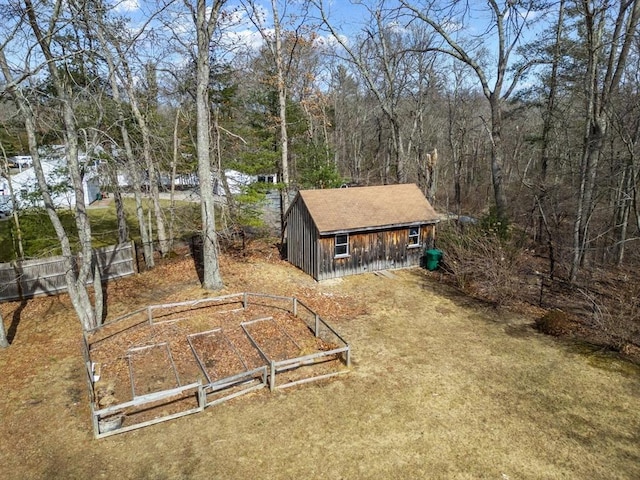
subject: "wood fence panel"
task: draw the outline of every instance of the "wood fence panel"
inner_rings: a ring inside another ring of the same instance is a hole
[[[114,279],[136,273],[135,247],[132,241],[128,243],[96,249],[96,257],[101,270],[103,279]]]
[[[16,275],[13,264],[8,263],[0,264],[0,299],[15,299],[20,297],[19,285],[16,281]]]
[[[40,295],[54,295],[67,290],[65,278],[65,259],[61,256],[40,259],[24,260],[0,264],[0,301],[6,301],[30,298]],[[125,244],[95,249],[96,258],[102,274],[103,281],[107,281],[136,273],[135,260],[135,245],[131,242]]]

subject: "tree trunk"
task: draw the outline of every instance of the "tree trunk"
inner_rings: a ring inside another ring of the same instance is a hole
[[[210,143],[210,130],[211,124],[209,104],[210,46],[213,31],[217,24],[217,14],[225,1],[215,1],[213,7],[207,7],[205,0],[198,0],[195,14],[197,42],[196,75],[196,100],[198,173],[200,185],[201,203],[203,262],[203,271],[202,288],[213,290],[222,288],[223,284],[218,262],[219,252],[218,241],[216,233],[216,219],[211,166]],[[206,11],[210,8],[209,19]]]
[[[173,249],[174,242],[175,212],[175,186],[177,166],[180,153],[180,141],[178,133],[179,129],[180,108],[176,109],[173,133],[173,147],[172,158],[170,168],[171,168],[170,185],[170,208],[169,231],[169,238],[171,242],[171,249]]]
[[[543,237],[543,227],[545,227],[546,218],[543,218],[544,207],[546,206],[547,192],[547,176],[551,155],[551,135],[554,124],[554,116],[556,109],[556,99],[558,92],[558,72],[560,65],[562,50],[562,35],[564,27],[565,4],[565,0],[560,0],[558,8],[558,16],[556,24],[551,69],[548,84],[548,91],[543,118],[540,159],[540,170],[537,187],[538,193],[539,210],[538,215],[538,228],[535,235],[540,239]]]
[[[624,258],[628,232],[629,220],[631,208],[632,175],[633,169],[628,166],[624,171],[621,181],[620,192],[617,201],[617,215],[615,215],[616,221],[614,227],[616,233],[615,238],[616,265],[621,266],[623,262]]]
[[[397,183],[406,183],[407,178],[405,160],[404,141],[400,125],[396,116],[394,114],[394,118],[391,119],[393,139],[393,150],[395,158],[395,178]]]
[[[113,194],[118,230],[118,244],[126,243],[129,239],[129,230],[126,217],[126,212],[124,206],[124,201],[122,195],[121,189],[118,184],[117,169],[117,161],[109,166],[109,180],[113,188]]]
[[[71,106],[71,93],[68,86],[61,85],[59,89],[59,96],[63,90],[66,94],[63,103],[63,115],[65,126],[66,154],[70,177],[74,187],[75,201],[76,224],[81,247],[82,260],[79,265],[76,281],[75,293],[82,312],[81,322],[86,330],[96,327],[102,320],[96,316],[96,311],[92,305],[86,288],[93,276],[93,250],[91,242],[91,229],[85,203],[83,183],[78,158],[78,146],[74,112]]]
[[[149,189],[149,193],[152,200],[157,237],[158,237],[158,249],[163,257],[167,255],[168,251],[168,243],[164,221],[164,214],[161,208],[159,193],[158,178],[152,153],[151,138],[151,133],[146,120],[139,106],[131,72],[123,58],[122,64],[126,77],[126,88],[132,110],[133,113],[141,132],[143,142],[143,156],[148,176],[147,178]]]
[[[495,204],[496,204],[496,213],[498,220],[502,221],[507,219],[507,205],[506,196],[504,190],[503,170],[504,160],[504,155],[502,137],[502,103],[499,98],[500,91],[491,94],[489,99],[490,103],[492,120],[491,123],[491,170]]]
[[[598,173],[598,163],[603,150],[610,120],[609,113],[614,95],[618,89],[631,46],[636,36],[638,23],[640,19],[640,0],[636,0],[620,3],[612,34],[611,44],[604,44],[603,33],[608,19],[607,10],[594,5],[588,0],[582,2],[587,52],[587,69],[585,89],[586,103],[583,152],[580,168],[580,180],[573,231],[573,253],[570,274],[570,283],[576,281],[579,268],[588,260],[586,253],[589,242],[589,228],[591,215],[593,211],[596,180]],[[606,57],[606,67],[601,63]]]
[[[113,193],[114,197],[114,202],[116,213],[118,228],[118,243],[123,244],[129,241],[130,236],[129,233],[129,229],[126,217],[126,213],[123,199],[121,190],[117,183],[117,177],[114,184],[115,186]]]
[[[9,347],[9,344],[3,319],[1,311],[0,313],[0,348],[5,348]]]
[[[284,235],[285,225],[285,214],[289,205],[289,186],[290,182],[289,173],[288,148],[287,114],[286,115],[287,97],[287,91],[285,79],[285,72],[284,57],[282,47],[282,34],[277,4],[277,0],[271,0],[272,11],[274,22],[274,44],[272,49],[276,70],[278,98],[279,129],[280,131],[280,168],[282,188],[280,192],[281,228],[282,235]]]
[[[28,23],[46,60],[50,76],[60,104],[64,127],[65,152],[69,174],[75,196],[75,220],[81,247],[82,260],[79,266],[74,265],[75,259],[72,253],[68,237],[57,215],[54,205],[48,192],[48,188],[40,162],[35,134],[35,123],[32,111],[26,112],[28,108],[26,102],[21,102],[30,149],[39,186],[45,199],[45,206],[60,242],[62,251],[68,265],[65,277],[70,298],[84,330],[92,329],[99,324],[87,290],[92,271],[92,260],[91,230],[84,198],[84,191],[78,156],[78,138],[73,107],[71,84],[67,70],[60,70],[55,57],[50,48],[51,32],[41,32],[31,0],[25,0]],[[54,15],[49,24],[49,28],[56,28],[60,5],[54,8]]]
[[[434,148],[430,154],[427,154],[427,165],[426,165],[429,176],[429,179],[427,183],[427,197],[431,203],[435,203],[436,199],[436,194],[438,183],[438,161],[439,161],[437,149]]]
[[[540,167],[539,188],[543,191],[546,183],[548,169],[550,158],[551,136],[552,129],[554,125],[554,113],[556,109],[556,100],[558,88],[558,72],[560,65],[562,50],[562,34],[564,26],[565,0],[560,0],[558,10],[558,18],[556,24],[551,70],[548,85],[548,95],[546,101],[545,110],[543,114],[542,140],[540,160],[541,164]]]
[[[24,250],[21,227],[19,217],[19,206],[16,198],[10,173],[6,153],[4,147],[0,144],[0,148],[2,148],[4,164],[4,170],[6,173],[7,184],[9,189],[9,194],[12,204],[12,218],[16,231],[18,251],[18,259],[24,259]]]
[[[136,88],[133,74],[129,66],[127,59],[128,52],[124,51],[123,47],[118,39],[111,35],[113,41],[113,45],[119,57],[119,67],[115,72],[121,72],[120,76],[128,97],[131,108],[142,137],[142,145],[144,162],[148,174],[147,178],[149,185],[149,192],[152,199],[158,239],[158,247],[162,257],[168,253],[168,243],[163,213],[160,205],[158,179],[155,164],[153,159],[151,141],[151,133],[147,122],[145,116],[141,110],[138,92]],[[142,242],[151,245],[151,237],[148,242]]]

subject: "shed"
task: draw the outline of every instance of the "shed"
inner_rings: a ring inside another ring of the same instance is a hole
[[[286,248],[287,260],[317,280],[322,280],[373,271],[420,266],[425,248],[432,248],[435,237],[435,226],[440,219],[415,183],[379,186],[299,191],[286,213]]]

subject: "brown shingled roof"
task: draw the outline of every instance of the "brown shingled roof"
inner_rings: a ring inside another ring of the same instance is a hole
[[[320,233],[329,233],[339,231],[348,231],[409,224],[437,222],[439,217],[418,187],[414,184],[393,185],[315,190],[300,190],[299,196],[307,207],[316,226]]]

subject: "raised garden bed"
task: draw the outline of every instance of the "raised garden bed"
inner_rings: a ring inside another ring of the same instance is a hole
[[[297,298],[248,293],[231,295],[162,305],[152,305],[131,313],[85,334],[84,347],[94,432],[97,438],[120,433],[200,411],[207,407],[268,386],[273,390],[346,373],[350,364],[350,347],[334,329]]]

